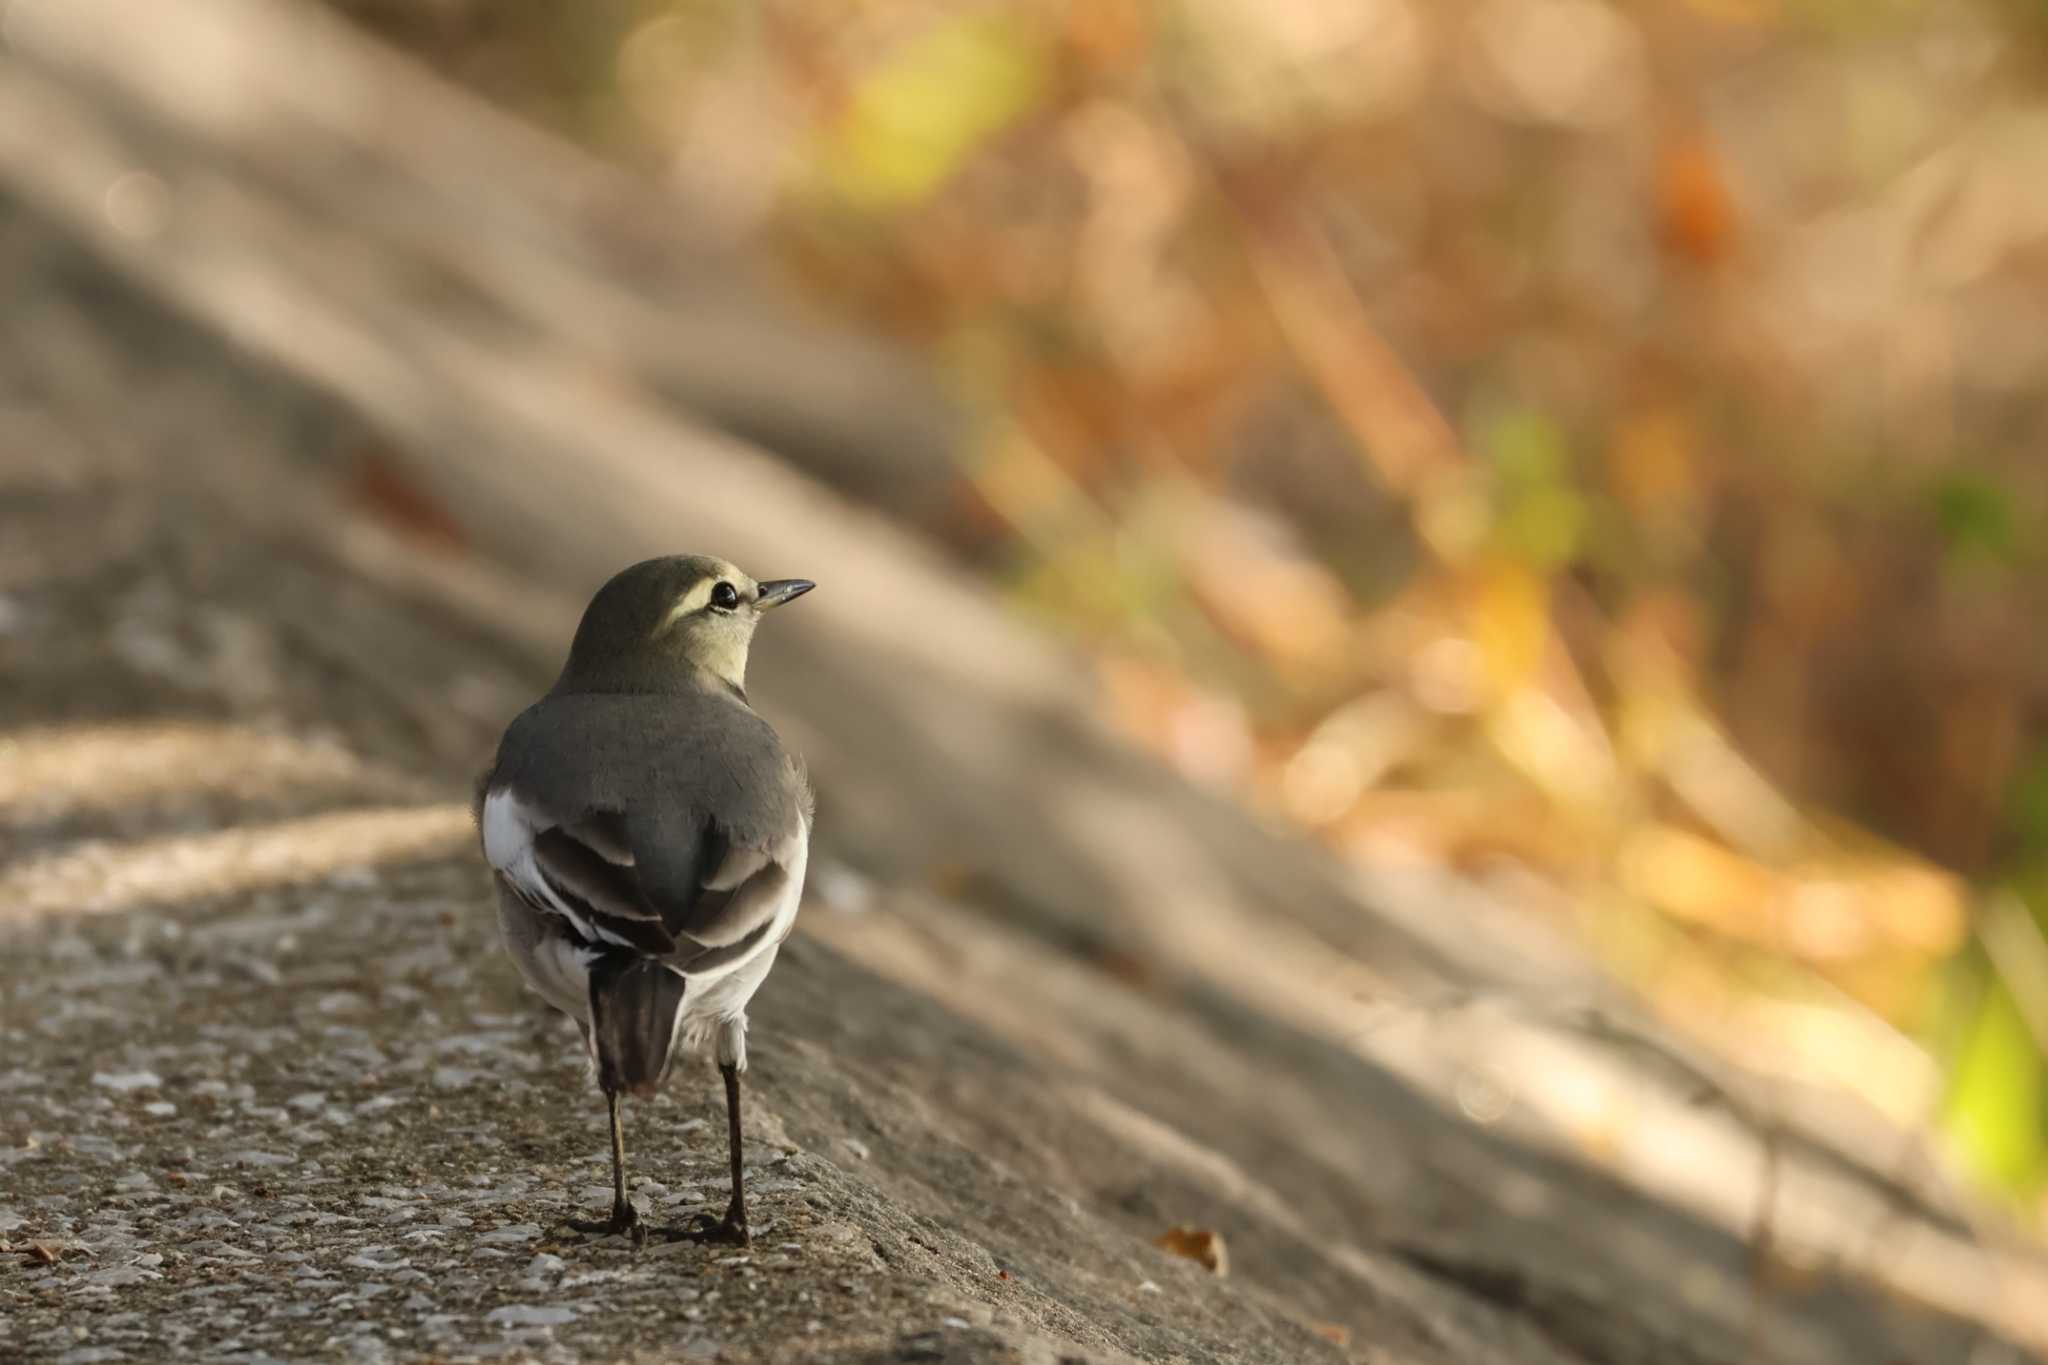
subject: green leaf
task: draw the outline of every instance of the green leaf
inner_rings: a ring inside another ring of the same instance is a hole
[[[1940,482],[1933,496],[1938,523],[1952,555],[1965,561],[2009,563],[2017,556],[2020,538],[2012,497],[2005,488],[1985,476],[1964,473],[1954,475]]]
[[[1526,563],[1547,571],[1573,561],[1580,553],[1590,518],[1589,503],[1573,484],[1575,465],[1568,437],[1560,425],[1538,410],[1524,409],[1503,414],[1485,425],[1479,442],[1491,462],[1496,480],[1496,530],[1504,549]]]
[[[2035,751],[2020,768],[2009,789],[2007,805],[2007,823],[2021,853],[2036,861],[2048,853],[2048,747]]]
[[[1972,1018],[1967,1022],[1951,1074],[1945,1126],[1966,1166],[1984,1183],[2018,1194],[2029,1193],[2041,1183],[2044,1165],[2044,1064],[2019,1007],[2006,984],[1995,976],[1985,982]]]
[[[926,198],[955,173],[976,149],[1039,105],[1050,83],[1050,52],[1042,34],[1012,15],[984,12],[947,19],[904,46],[859,83],[822,153],[824,171],[832,186],[851,203],[870,209],[896,208]]]
[[[1501,533],[1510,547],[1526,562],[1538,568],[1551,569],[1570,563],[1578,556],[1588,519],[1587,501],[1569,488],[1554,486],[1534,490],[1517,499],[1500,524]]]
[[[1525,409],[1503,415],[1486,426],[1481,443],[1503,484],[1515,489],[1545,486],[1566,480],[1572,471],[1572,459],[1568,440],[1560,425],[1541,412]]]

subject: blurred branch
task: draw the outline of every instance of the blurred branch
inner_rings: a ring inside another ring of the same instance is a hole
[[[1323,396],[1356,437],[1359,452],[1385,487],[1422,513],[1419,529],[1436,553],[1455,562],[1470,548],[1431,532],[1430,507],[1467,493],[1475,471],[1456,434],[1375,326],[1327,238],[1301,211],[1297,196],[1277,193],[1190,141],[1190,151],[1238,217],[1245,255],[1286,341]]]
[[[416,378],[367,375],[361,326],[391,326],[413,296],[437,298],[470,358],[487,349],[567,362],[595,384],[639,385],[913,516],[939,507],[949,486],[959,416],[922,367],[892,346],[811,317],[751,264],[697,229],[689,201],[620,174],[444,85],[314,7],[227,0],[163,7],[144,0],[13,0],[0,53],[0,178],[135,272],[208,312],[234,316],[238,334],[334,369],[344,353],[363,388],[404,389]],[[339,295],[359,317],[310,328],[309,318],[336,314]]]

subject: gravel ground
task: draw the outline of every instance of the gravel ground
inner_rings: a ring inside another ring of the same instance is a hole
[[[581,1237],[563,1226],[567,1215],[601,1213],[610,1196],[603,1124],[572,1033],[507,982],[469,867],[451,862],[389,870],[351,868],[309,885],[215,901],[206,914],[130,913],[96,918],[12,953],[7,976],[6,1193],[0,1225],[12,1253],[0,1330],[31,1357],[73,1362],[162,1359],[666,1358],[727,1360],[1013,1358],[1057,1312],[1034,1285],[955,1235],[883,1209],[874,1191],[827,1159],[793,1146],[774,1116],[754,1104],[748,1168],[756,1241],[747,1251]],[[711,1085],[683,1083],[630,1111],[636,1202],[658,1227],[723,1203],[722,1117]],[[1129,1249],[1129,1308],[1141,1314],[1156,1256]]]

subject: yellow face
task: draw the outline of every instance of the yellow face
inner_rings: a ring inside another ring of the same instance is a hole
[[[727,682],[742,685],[751,638],[760,616],[758,583],[724,560],[711,560],[697,579],[688,585],[655,630],[656,637],[679,649],[686,659]]]
[[[706,557],[692,562],[697,573],[686,583],[656,630],[655,636],[676,649],[691,663],[736,686],[742,685],[752,635],[762,615],[809,590],[812,584],[803,580],[756,581],[727,561]]]

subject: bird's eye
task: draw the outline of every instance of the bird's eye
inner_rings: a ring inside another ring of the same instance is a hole
[[[739,594],[730,582],[720,581],[713,588],[710,599],[711,605],[719,609],[729,611],[735,609],[739,604]]]

